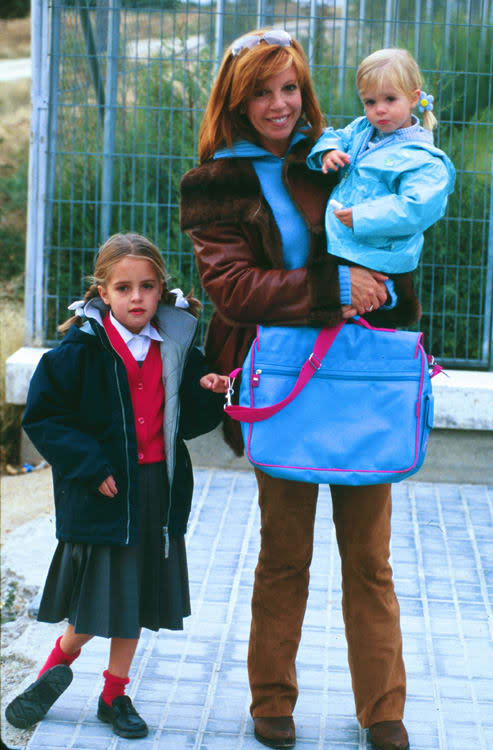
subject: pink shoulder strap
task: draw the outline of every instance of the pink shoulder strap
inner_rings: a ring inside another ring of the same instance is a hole
[[[344,320],[335,327],[322,328],[314,344],[313,351],[303,365],[295,385],[289,395],[281,401],[270,406],[258,408],[252,407],[245,407],[234,405],[226,406],[225,411],[232,419],[247,423],[253,423],[265,420],[282,410],[286,406],[303,390],[316,371],[320,369],[322,361],[345,323]]]

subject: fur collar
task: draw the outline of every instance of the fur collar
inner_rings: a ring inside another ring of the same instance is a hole
[[[181,182],[181,207],[180,218],[182,231],[187,231],[201,226],[223,221],[232,222],[245,221],[250,222],[254,221],[262,204],[263,198],[258,177],[250,160],[246,158],[222,158],[206,162],[186,173]],[[315,183],[319,173],[309,171],[306,165],[306,157],[313,144],[312,139],[304,139],[296,143],[285,159],[283,169],[289,186],[291,173],[306,172]],[[329,183],[328,178],[324,175],[325,185]]]

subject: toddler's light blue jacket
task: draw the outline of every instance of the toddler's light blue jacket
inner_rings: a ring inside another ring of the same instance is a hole
[[[326,128],[307,158],[308,167],[320,170],[322,153],[330,149],[338,149],[350,155],[350,164],[340,170],[340,179],[331,196],[347,208],[353,208],[353,228],[345,227],[335,216],[331,207],[326,208],[326,226],[329,252],[357,264],[387,273],[401,273],[414,270],[418,264],[423,244],[423,232],[444,215],[448,196],[453,190],[455,179],[455,170],[450,160],[443,151],[434,146],[431,132],[421,127],[416,117],[411,127],[398,130],[367,148],[374,129],[366,117],[359,117],[343,129]]]

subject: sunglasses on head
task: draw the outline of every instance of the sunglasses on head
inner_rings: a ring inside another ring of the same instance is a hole
[[[239,38],[233,42],[231,49],[232,56],[236,56],[244,49],[251,49],[259,44],[263,41],[271,45],[288,46],[291,44],[292,38],[290,34],[283,29],[272,29],[259,36],[260,35],[249,34]]]

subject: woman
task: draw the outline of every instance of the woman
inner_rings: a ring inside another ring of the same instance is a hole
[[[327,253],[324,228],[324,208],[334,183],[330,177],[308,171],[304,160],[323,128],[323,118],[315,96],[305,55],[299,44],[284,30],[258,30],[237,40],[227,49],[210,96],[199,136],[200,166],[187,173],[182,180],[181,222],[193,243],[201,279],[216,308],[208,330],[206,350],[212,366],[225,373],[242,364],[254,336],[256,324],[315,326],[334,325],[342,319],[372,311],[368,320],[388,326],[408,324],[417,319],[420,307],[408,275],[393,278],[399,301],[393,309],[379,310],[388,301],[384,275],[357,267],[342,267]],[[357,715],[362,727],[368,727],[374,749],[402,750],[409,745],[402,719],[405,697],[405,682],[399,614],[389,563],[391,497],[389,484],[370,487],[331,486],[334,520],[342,563],[344,613]],[[256,469],[261,513],[261,549],[255,575],[248,663],[255,737],[265,745],[277,748],[292,747],[296,740],[292,715],[298,694],[295,663],[307,598],[318,485],[275,479]],[[239,425],[226,419],[224,434],[239,455],[243,449]]]

